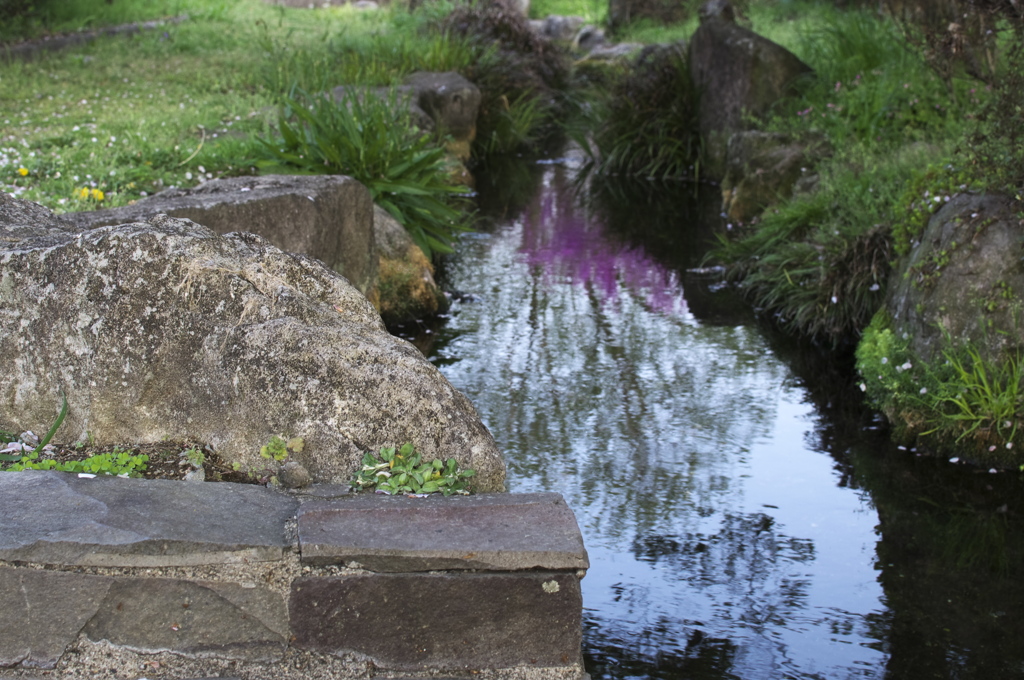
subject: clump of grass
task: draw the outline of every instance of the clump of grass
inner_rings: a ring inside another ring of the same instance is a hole
[[[1018,466],[1021,461],[1021,447],[1024,443],[1024,353],[1018,348],[1005,352],[998,357],[989,358],[973,343],[956,341],[945,333],[941,359],[931,362],[922,360],[911,352],[909,337],[896,335],[886,312],[879,312],[866,331],[856,353],[858,371],[863,378],[862,387],[871,403],[884,412],[893,425],[897,439],[907,442],[915,441],[941,452],[989,464]]]
[[[590,157],[584,170],[604,175],[627,175],[660,179],[698,178],[701,146],[696,123],[698,94],[689,74],[687,54],[681,42],[658,48],[649,48],[641,53],[628,71],[620,75],[607,97],[595,103],[590,110],[591,130],[576,135]]]
[[[450,168],[446,153],[430,135],[417,131],[411,121],[407,104],[403,104],[393,92],[386,100],[367,93],[364,97],[351,89],[336,103],[330,95],[311,95],[300,92],[286,99],[278,125],[280,138],[260,140],[269,160],[260,164],[263,169],[308,173],[350,175],[368,187],[374,201],[404,225],[413,239],[427,255],[450,252],[455,237],[467,227],[457,203],[465,188],[449,183]]]
[[[902,191],[910,171],[921,161],[917,153],[889,158],[870,168],[864,166],[875,157],[841,154],[842,163],[829,166],[816,193],[793,198],[764,213],[756,224],[724,232],[711,256],[726,264],[728,278],[739,283],[744,294],[757,308],[791,334],[810,338],[837,348],[850,348],[882,302],[893,256],[891,234],[892,206]]]

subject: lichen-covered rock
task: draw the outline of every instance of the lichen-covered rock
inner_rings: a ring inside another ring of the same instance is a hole
[[[412,441],[425,458],[454,457],[464,466],[477,469],[480,490],[502,490],[505,469],[495,443],[468,400],[409,344],[388,334],[369,301],[343,278],[310,257],[282,252],[263,238],[249,233],[219,234],[188,220],[159,216],[148,222],[98,228],[78,234],[47,234],[0,246],[0,429],[47,431],[65,395],[70,409],[56,441],[90,440],[99,444],[145,443],[190,437],[214,446],[222,457],[253,468],[262,465],[258,450],[275,434],[304,437],[305,446],[297,458],[317,480],[339,482],[350,479],[365,452]]]
[[[746,222],[756,216],[766,207],[793,194],[798,181],[807,174],[809,168],[821,157],[827,153],[827,145],[823,139],[811,143],[797,142],[782,134],[752,130],[736,132],[728,141],[726,163],[726,172],[722,182],[723,210],[731,221]]]
[[[403,226],[381,207],[374,206],[374,226],[379,255],[377,293],[381,315],[386,324],[394,326],[431,316],[447,310],[449,301],[435,281],[433,266],[421,249],[415,244]]]
[[[969,341],[990,359],[997,359],[1007,349],[1020,347],[1022,327],[1021,301],[1024,297],[1024,270],[1021,265],[1022,254],[1021,235],[1024,224],[1012,199],[998,194],[980,195],[966,193],[955,196],[931,217],[924,232],[891,279],[886,305],[895,333],[908,336],[911,351],[918,357],[927,361],[941,360],[945,331],[958,345]]]
[[[691,39],[689,53],[691,78],[701,94],[699,110],[699,129],[705,145],[706,169],[710,176],[720,179],[723,175],[727,143],[733,133],[747,127],[746,117],[759,117],[767,113],[773,104],[782,98],[796,93],[795,87],[799,80],[810,75],[813,71],[796,56],[781,46],[735,23],[731,6],[726,0],[712,0],[701,9],[701,24]]]
[[[342,274],[359,290],[366,293],[375,282],[377,257],[374,248],[372,224],[372,201],[367,188],[353,178],[337,175],[294,176],[290,175],[267,175],[256,177],[248,176],[212,180],[191,188],[169,189],[132,205],[112,209],[66,214],[61,220],[81,230],[147,220],[158,214],[190,219],[219,233],[246,231],[261,235],[282,250],[306,254],[322,261],[330,268]]]
[[[41,205],[16,198],[4,192],[0,192],[0,249],[31,237],[59,236],[69,231],[74,231],[72,227]]]

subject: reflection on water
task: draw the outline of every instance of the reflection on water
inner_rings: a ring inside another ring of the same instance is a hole
[[[700,264],[692,234],[706,233],[685,208],[659,215],[643,209],[595,218],[573,204],[565,167],[547,165],[526,208],[496,222],[491,231],[469,237],[448,270],[449,286],[469,295],[438,334],[433,361],[472,400],[506,455],[510,491],[554,490],[563,494],[579,519],[593,566],[584,581],[585,657],[594,678],[876,678],[894,668],[890,576],[877,551],[879,515],[872,497],[860,487],[871,475],[852,473],[845,430],[828,424],[833,401],[814,392],[768,339],[746,318],[730,294],[675,267]],[[859,430],[856,455],[876,460],[889,448],[878,434]],[[657,219],[671,220],[649,231],[643,226]],[[962,677],[950,675],[890,675],[894,677]]]

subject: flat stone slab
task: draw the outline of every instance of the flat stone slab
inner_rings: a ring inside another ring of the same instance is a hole
[[[514,571],[534,569],[563,570],[588,569],[589,561],[575,516],[558,493],[534,493],[530,494],[488,494],[447,497],[433,495],[426,498],[394,497],[376,494],[353,494],[348,498],[303,503],[298,516],[298,528],[302,562],[313,565],[347,564],[356,563],[363,568],[379,572],[410,572],[444,570],[473,570]]]
[[[266,662],[278,660],[284,653],[289,637],[289,624],[286,604],[282,596],[265,587],[247,587],[233,583],[156,578],[115,580],[100,606],[84,628],[83,633],[93,642],[106,641],[116,646],[144,653],[170,652],[178,654]]]
[[[166,480],[125,479],[110,477],[82,478],[72,474],[48,471],[20,471],[0,474],[0,560],[69,565],[132,567],[185,566],[279,560],[292,544],[285,526],[294,516],[300,502],[284,494],[260,486],[223,483],[200,484]]]
[[[99,607],[106,596],[113,579],[109,578],[58,572],[0,568],[0,647],[0,667],[12,667],[53,669],[66,648],[76,640],[79,632]]]
[[[266,662],[280,659],[289,640],[288,610],[282,595],[265,586],[209,581],[195,581],[167,578],[117,578],[64,572],[0,567],[0,656],[0,667],[53,669],[64,652],[82,633],[93,642],[106,641],[114,645],[144,653],[170,652],[180,654]]]
[[[548,668],[572,666],[580,663],[582,603],[579,580],[574,573],[532,572],[511,573],[365,574],[331,577],[302,577],[293,582],[290,605],[294,646],[302,649],[334,655],[353,653],[368,656],[380,669],[420,671],[431,668],[442,672],[523,667]]]

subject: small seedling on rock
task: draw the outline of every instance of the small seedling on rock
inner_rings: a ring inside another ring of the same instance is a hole
[[[382,447],[378,457],[368,451],[364,456],[362,468],[351,482],[352,487],[358,490],[371,489],[392,495],[403,494],[426,494],[438,492],[446,496],[454,494],[469,495],[469,479],[477,474],[471,469],[461,470],[453,457],[444,462],[437,460],[424,463],[412,444],[407,443],[397,450],[393,447]]]

